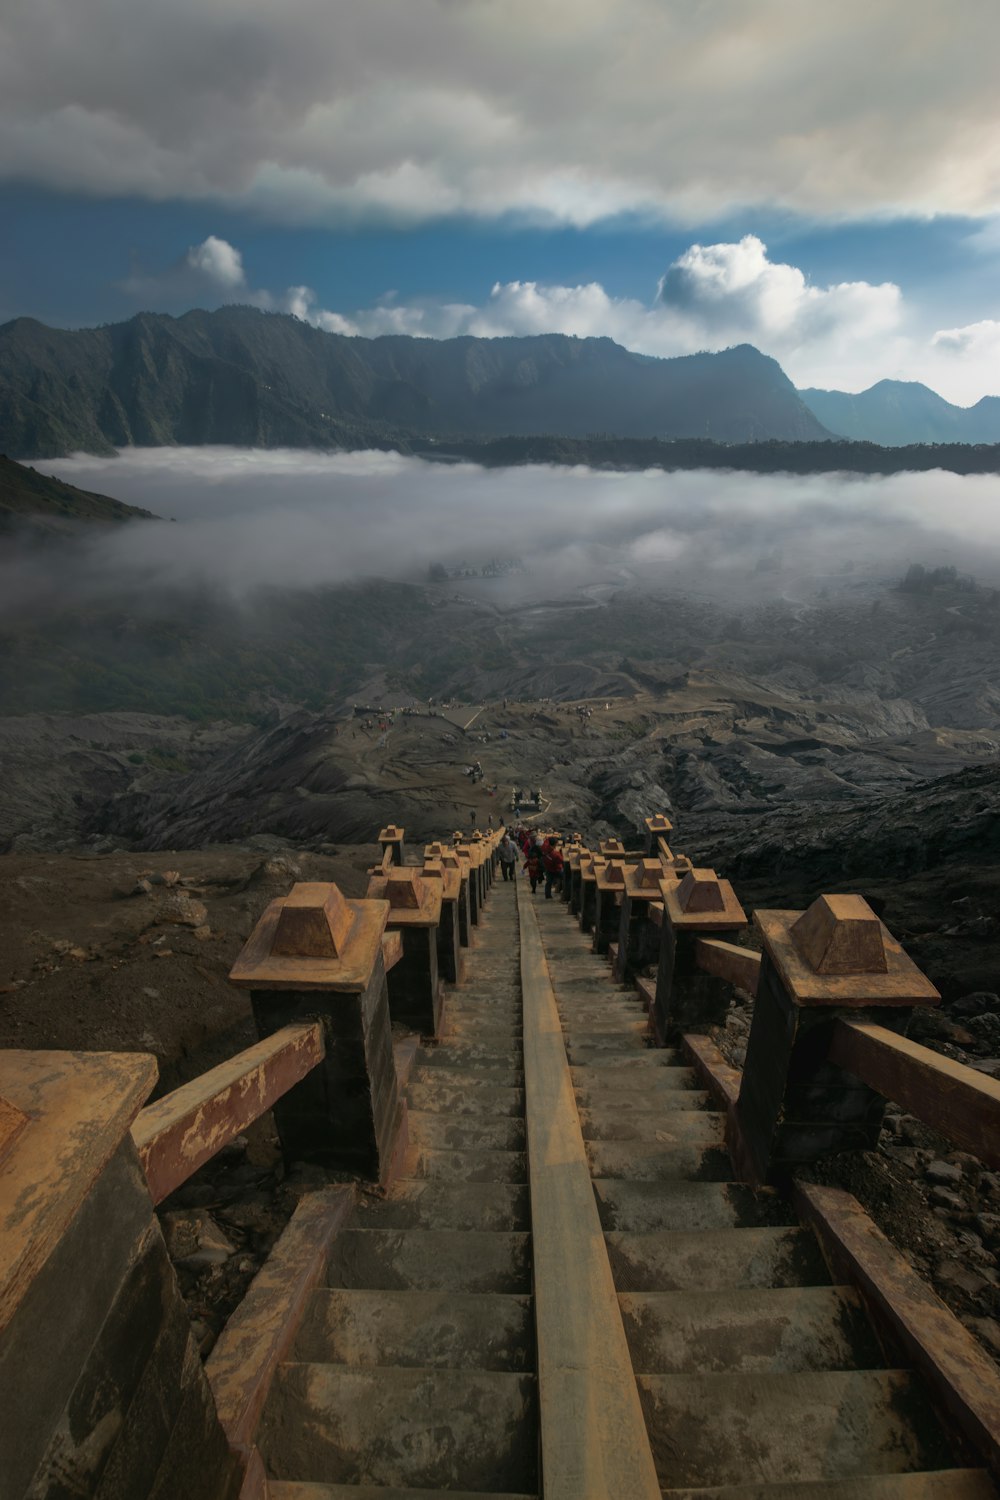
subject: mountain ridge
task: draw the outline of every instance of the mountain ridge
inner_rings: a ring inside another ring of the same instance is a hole
[[[942,443],[994,444],[1000,441],[1000,396],[985,396],[970,407],[954,406],[923,383],[885,379],[858,393],[812,388],[799,388],[799,395],[821,423],[835,434],[853,441],[869,441],[884,446],[905,446],[913,444]]]
[[[231,305],[210,313],[195,309],[178,318],[152,313],[95,329],[59,330],[24,317],[0,326],[0,447],[15,456],[53,457],[77,450],[104,453],[129,445],[228,443],[245,446],[329,447],[398,444],[400,437],[586,436],[598,432],[637,437],[703,437],[718,441],[821,440],[830,435],[801,399],[777,362],[750,346],[665,360],[630,352],[610,339],[549,334],[491,339],[426,340],[398,334],[369,339],[325,332],[288,315]]]

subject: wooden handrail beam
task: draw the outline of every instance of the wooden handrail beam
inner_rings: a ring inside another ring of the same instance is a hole
[[[289,1025],[143,1109],[131,1129],[154,1203],[159,1203],[266,1111],[325,1058],[325,1049],[321,1024],[317,1022]]]
[[[851,1073],[968,1152],[992,1167],[1000,1166],[1000,1082],[877,1025],[839,1019],[835,1025],[829,1053],[830,1060]]]
[[[755,996],[757,992],[761,966],[761,953],[716,939],[698,938],[695,945],[696,966],[703,971],[725,980]]]

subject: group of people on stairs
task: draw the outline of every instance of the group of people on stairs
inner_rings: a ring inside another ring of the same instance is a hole
[[[497,847],[503,879],[509,881],[515,879],[515,868],[519,858],[523,858],[523,870],[530,882],[532,895],[543,882],[545,899],[551,899],[554,890],[560,893],[563,879],[564,861],[558,834],[550,834],[543,840],[537,832],[518,828],[512,832],[507,830]]]

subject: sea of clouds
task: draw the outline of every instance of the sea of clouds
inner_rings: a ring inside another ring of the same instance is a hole
[[[789,587],[791,581],[822,580],[850,567],[855,575],[898,578],[911,562],[955,565],[985,581],[1000,580],[1000,477],[962,477],[942,472],[876,477],[752,475],[719,471],[628,473],[540,466],[488,470],[471,464],[428,462],[390,452],[329,453],[202,448],[132,449],[116,457],[77,456],[37,462],[36,467],[88,490],[109,494],[164,518],[90,533],[70,549],[41,549],[0,569],[0,595],[8,609],[54,606],[116,594],[209,589],[220,598],[246,599],[261,587],[308,590],[374,576],[424,581],[431,563],[480,566],[490,558],[523,557],[534,592],[543,595],[605,577],[616,567],[643,580],[724,594]],[[759,570],[761,562],[780,557],[780,577]]]

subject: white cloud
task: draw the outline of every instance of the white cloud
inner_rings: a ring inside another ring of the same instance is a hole
[[[636,352],[667,357],[750,342],[779,361],[796,385],[858,390],[885,378],[923,381],[958,404],[970,404],[985,394],[1000,393],[1000,321],[986,320],[926,336],[917,330],[897,284],[853,282],[814,286],[798,267],[771,260],[762,240],[749,234],[737,242],[690,246],[666,269],[650,302],[612,295],[597,281],[573,286],[515,280],[496,284],[482,304],[425,300],[401,302],[391,293],[370,308],[333,310],[323,307],[313,288],[295,284],[278,293],[249,286],[239,249],[211,235],[160,276],[135,274],[122,287],[138,300],[157,302],[239,300],[265,309],[286,312],[328,332],[351,336],[408,335],[426,338],[528,336],[551,332],[580,337],[608,337]]]
[[[994,0],[961,0],[957,8],[904,0],[843,0],[823,7],[796,0],[719,0],[698,4],[643,0],[302,0],[86,0],[8,0],[0,26],[0,175],[75,191],[223,200],[298,223],[370,217],[412,221],[464,213],[485,219],[510,213],[582,226],[627,210],[691,223],[744,205],[771,204],[815,215],[945,212],[983,216],[1000,210],[1000,96],[994,83],[1000,12]]]

